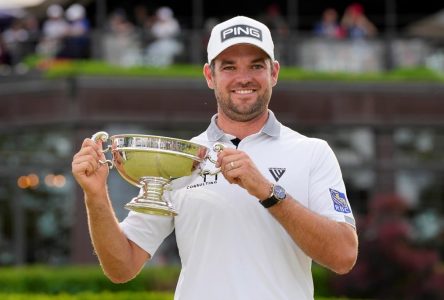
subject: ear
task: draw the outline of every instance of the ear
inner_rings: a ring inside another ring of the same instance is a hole
[[[280,69],[280,65],[278,61],[274,61],[273,63],[272,61],[272,75],[271,73],[272,79],[272,85],[273,87],[276,86],[278,79],[278,77]]]
[[[212,73],[210,66],[208,63],[206,63],[203,68],[203,74],[206,80],[207,84],[210,89],[214,89],[214,87]]]

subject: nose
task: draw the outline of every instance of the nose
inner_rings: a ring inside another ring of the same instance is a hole
[[[242,68],[244,69],[238,69],[236,79],[240,84],[244,85],[248,84],[253,81],[253,77],[252,70],[251,70],[247,68]]]

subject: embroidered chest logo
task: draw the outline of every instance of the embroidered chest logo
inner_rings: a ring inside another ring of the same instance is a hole
[[[284,168],[269,168],[269,171],[277,183],[279,180],[285,172],[287,170]]]

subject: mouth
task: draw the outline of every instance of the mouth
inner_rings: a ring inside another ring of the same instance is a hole
[[[231,91],[235,94],[237,94],[244,95],[253,93],[257,90],[251,89],[243,89],[241,90],[235,90]]]

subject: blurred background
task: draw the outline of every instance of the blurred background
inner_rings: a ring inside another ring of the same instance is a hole
[[[360,239],[360,255],[355,269],[347,276],[322,275],[329,294],[360,298],[401,299],[444,299],[444,6],[437,1],[426,0],[419,2],[389,0],[352,2],[340,0],[334,2],[286,0],[276,1],[254,1],[254,5],[229,0],[209,3],[202,0],[177,1],[51,0],[0,0],[0,179],[0,266],[7,267],[38,265],[61,266],[98,265],[89,240],[81,190],[71,176],[71,160],[84,138],[103,130],[111,134],[136,133],[162,135],[188,139],[204,130],[216,109],[214,97],[199,72],[206,59],[206,43],[213,25],[235,15],[242,14],[257,18],[267,24],[273,32],[277,57],[282,67],[282,78],[274,91],[271,108],[284,124],[306,135],[323,138],[332,146],[340,162],[350,201],[357,219]],[[109,187],[118,218],[123,219],[128,212],[122,208],[139,191],[122,180],[115,171],[110,171]],[[164,243],[149,266],[180,266],[173,233]],[[143,69],[154,70],[154,75],[144,76]],[[46,75],[54,69],[63,71],[52,76]]]

